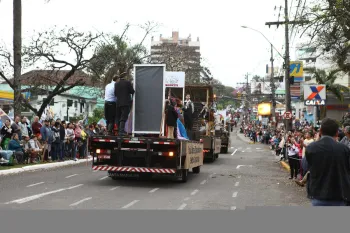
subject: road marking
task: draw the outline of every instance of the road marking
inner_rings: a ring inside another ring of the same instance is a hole
[[[186,201],[187,201],[191,198],[187,197],[183,200]]]
[[[80,204],[84,202],[92,199],[92,197],[88,197],[88,198],[83,199],[70,205],[71,206],[75,206]]]
[[[75,174],[71,175],[64,178],[70,178],[78,175],[79,174]]]
[[[250,146],[249,148],[248,146],[247,150],[251,150]]]
[[[5,203],[6,204],[10,204],[14,203],[21,204],[38,199],[48,195],[57,193],[72,189],[77,188],[83,185],[84,184],[78,184],[80,185],[72,186],[67,188],[63,188],[61,189],[55,190],[48,192],[38,194],[23,198],[12,201]]]
[[[139,202],[139,200],[135,200],[126,205],[122,207],[122,209],[126,209],[130,207],[138,202]]]
[[[231,147],[232,150],[234,147]]]
[[[239,186],[239,182],[236,182],[235,185],[235,187]]]
[[[103,180],[108,178],[110,176],[106,176],[101,178],[98,180]]]
[[[237,152],[237,148],[231,155],[232,156]]]
[[[232,195],[233,198],[237,197],[238,193],[239,192],[234,192]]]
[[[195,189],[197,190],[194,190],[191,194],[192,196],[196,194],[199,190]]]
[[[232,210],[236,210],[236,206],[232,206],[231,209]]]
[[[158,190],[160,189],[158,188],[157,188],[150,190],[149,193],[153,193],[157,191]]]
[[[116,190],[116,189],[120,188],[120,186],[116,186],[116,187],[110,189],[110,191]]]
[[[240,169],[240,167],[249,166],[250,167],[254,167],[251,165],[237,165],[236,169]]]
[[[204,180],[199,184],[203,185],[208,181]]]
[[[187,205],[188,204],[183,204],[177,209],[179,210],[183,210]]]
[[[46,183],[44,182],[40,182],[38,183],[32,184],[25,187],[31,187],[35,186]]]

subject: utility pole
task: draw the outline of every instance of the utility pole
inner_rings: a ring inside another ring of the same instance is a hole
[[[275,109],[276,105],[275,95],[275,91],[274,74],[274,61],[273,50],[273,46],[271,43],[271,78],[270,83],[271,87],[272,99],[272,110],[271,108],[272,114],[272,121],[275,122],[276,122],[276,113]]]
[[[284,66],[285,70],[285,101],[286,109],[287,113],[292,111],[291,103],[290,82],[290,65],[289,44],[289,25],[292,24],[296,25],[297,24],[301,25],[310,22],[308,21],[289,21],[288,8],[288,0],[285,0],[285,21],[283,22],[268,22],[264,24],[269,26],[273,25],[277,25],[277,27],[280,25],[284,24],[285,26],[285,59],[284,57],[285,62]],[[292,128],[292,120],[286,120],[286,131],[290,131]]]
[[[20,0],[13,0],[13,59],[14,75],[13,79],[14,93],[14,118],[21,115],[21,83],[20,81],[22,65],[22,1]]]
[[[245,96],[246,101],[244,101],[248,104],[248,108],[251,107],[250,104],[251,106],[250,101],[250,91],[249,78],[248,80],[249,76],[249,73],[247,73],[245,77],[246,78],[246,82],[244,83],[236,83],[238,84],[245,85],[246,87],[246,98]],[[248,119],[248,116],[247,117]]]

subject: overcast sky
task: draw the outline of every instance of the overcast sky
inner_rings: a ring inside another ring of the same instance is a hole
[[[200,38],[202,55],[215,77],[227,85],[236,87],[236,83],[244,81],[244,74],[249,73],[251,78],[254,74],[265,75],[265,66],[269,63],[270,55],[269,43],[258,33],[250,30],[241,28],[242,24],[261,31],[283,55],[284,33],[284,27],[270,27],[264,25],[266,21],[277,21],[280,6],[284,4],[284,0],[247,0],[241,1],[225,0],[207,1],[181,0],[174,1],[154,0],[127,0],[123,1],[111,0],[51,0],[50,4],[43,0],[22,0],[23,8],[23,27],[24,45],[27,38],[34,35],[34,31],[42,31],[56,25],[61,28],[67,25],[83,31],[100,31],[119,34],[127,22],[133,25],[143,24],[148,21],[155,21],[162,25],[153,35],[158,40],[160,33],[165,37],[170,37],[173,30],[178,30],[181,37],[187,37],[190,33],[193,39]],[[1,43],[5,43],[8,47],[12,47],[12,0],[2,0],[0,4],[0,37]],[[143,36],[142,31],[135,26],[127,36],[133,41],[138,43]],[[278,59],[275,66],[280,66],[282,62]],[[150,46],[151,36],[147,41],[147,46]],[[280,20],[284,20],[282,8]],[[291,47],[291,55],[293,59],[294,52]],[[295,12],[296,6],[290,8]],[[292,1],[295,6],[297,1]],[[277,5],[277,11],[273,10]]]

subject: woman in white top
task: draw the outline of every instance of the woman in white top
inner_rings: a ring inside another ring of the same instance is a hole
[[[307,146],[313,142],[314,142],[314,139],[312,137],[310,132],[307,132],[305,135],[305,139],[303,141],[303,146],[302,157],[306,156],[305,155],[305,151]]]
[[[302,156],[304,159],[305,155],[305,151],[307,146],[311,144],[311,143],[315,141],[312,136],[310,132],[308,132],[305,134],[305,138],[303,142],[303,147]],[[309,171],[307,171],[304,176],[302,180],[298,181],[298,179],[296,182],[298,185],[303,187],[306,184],[308,175],[309,175]]]

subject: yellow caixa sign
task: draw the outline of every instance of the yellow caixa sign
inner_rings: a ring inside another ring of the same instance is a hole
[[[203,144],[201,143],[188,142],[187,144],[186,142],[186,155],[185,168],[188,169],[189,169],[203,165]]]

